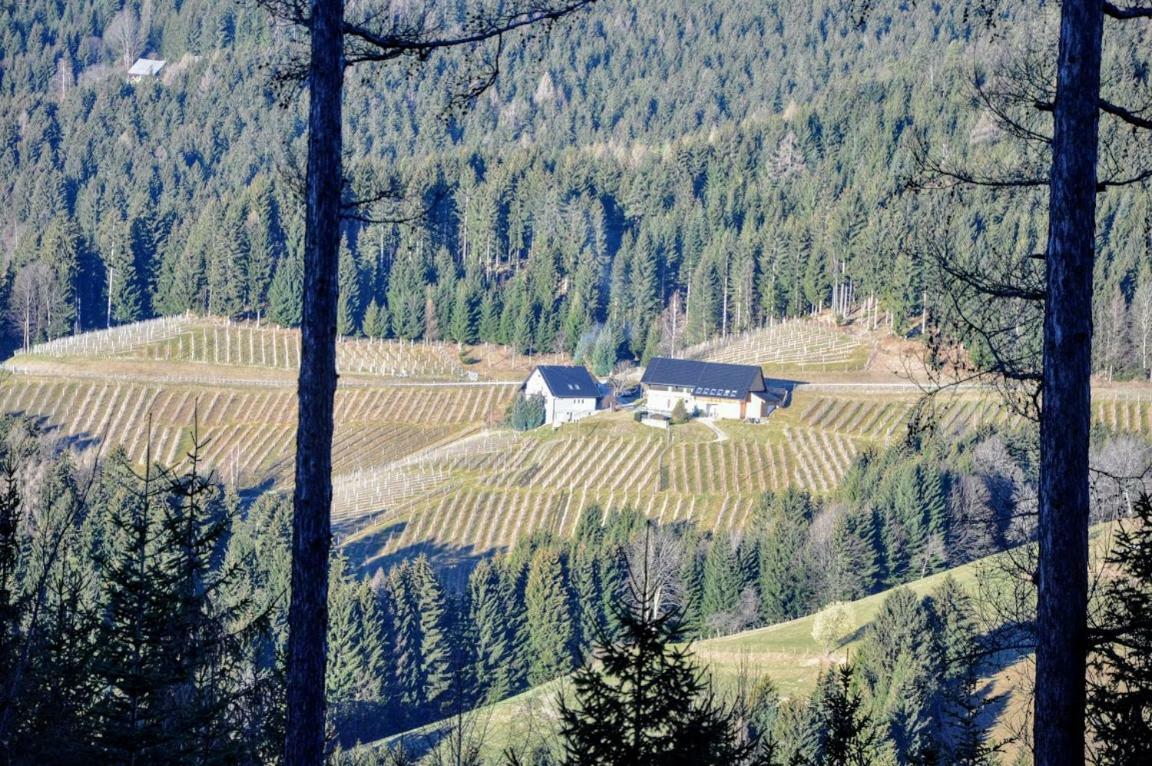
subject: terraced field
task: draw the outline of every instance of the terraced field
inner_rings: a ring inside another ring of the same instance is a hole
[[[804,426],[791,412],[782,412],[764,425],[721,424],[728,438],[720,442],[713,431],[695,423],[665,432],[635,424],[627,413],[607,414],[551,433],[501,434],[494,443],[457,454],[431,455],[421,463],[426,474],[438,477],[426,503],[408,494],[392,498],[392,508],[345,519],[346,540],[370,563],[401,551],[448,546],[475,555],[509,545],[523,535],[542,530],[564,535],[573,532],[581,514],[594,505],[605,511],[632,508],[665,522],[691,521],[705,528],[735,529],[743,525],[765,491],[796,484],[817,492],[829,492],[838,484],[864,440]]]
[[[776,369],[793,367],[804,370],[861,370],[867,365],[870,350],[864,343],[823,323],[805,319],[793,319],[782,321],[737,335],[712,341],[687,349],[684,356],[708,361],[760,365]]]
[[[800,388],[791,407],[778,411],[763,425],[719,422],[726,440],[698,423],[681,426],[666,432],[635,424],[626,413],[607,414],[548,433],[487,432],[470,443],[408,460],[403,468],[412,477],[400,483],[409,488],[425,481],[426,492],[402,490],[341,519],[346,542],[368,563],[384,561],[401,552],[451,550],[462,556],[474,556],[509,545],[521,536],[543,530],[566,536],[574,530],[581,514],[594,504],[604,510],[633,508],[662,521],[691,521],[706,529],[736,529],[744,525],[765,491],[797,486],[819,494],[834,492],[863,446],[888,444],[904,436],[910,410],[918,395],[913,391],[844,393]],[[936,413],[939,428],[953,433],[1012,420],[992,394],[973,391],[959,395]],[[1095,406],[1102,421],[1152,434],[1152,391],[1143,399],[1101,398]]]
[[[230,368],[244,367],[272,371],[294,372],[300,368],[300,331],[261,324],[208,317],[179,316],[145,321],[115,328],[68,337],[35,346],[26,353],[17,354],[17,359],[112,359],[191,364]],[[561,355],[539,355],[534,360],[488,343],[462,351],[456,344],[355,338],[339,338],[337,348],[337,367],[345,375],[444,381],[474,379],[522,379],[535,363],[564,363]]]
[[[849,383],[830,375],[826,383],[795,388],[791,403],[760,425],[720,422],[719,433],[696,422],[661,432],[633,422],[628,413],[602,414],[576,425],[521,434],[499,429],[498,420],[516,391],[515,385],[460,381],[461,366],[478,366],[494,380],[521,380],[528,360],[494,346],[461,351],[454,345],[341,341],[342,386],[337,395],[333,510],[337,531],[356,559],[372,565],[419,549],[442,559],[465,559],[510,545],[521,536],[540,530],[569,535],[588,508],[636,509],[663,521],[691,521],[706,529],[736,529],[744,525],[765,491],[797,486],[819,494],[834,492],[863,446],[887,444],[902,438],[919,391],[912,386]],[[198,420],[206,462],[242,486],[287,486],[291,480],[296,412],[292,370],[298,363],[298,334],[288,330],[185,317],[136,324],[44,344],[4,365],[19,372],[0,379],[0,411],[38,415],[47,431],[83,456],[122,443],[133,458],[177,462],[191,446],[190,426]],[[813,321],[793,321],[697,351],[708,359],[767,361],[760,349],[773,347],[777,364],[814,363],[867,349],[838,331]],[[1113,429],[1152,434],[1152,390],[1136,386],[1103,392],[1093,404],[1096,420]],[[936,414],[938,428],[949,433],[1012,420],[991,393],[970,389],[955,395]]]
[[[192,446],[191,425],[198,421],[200,438],[205,441],[204,460],[243,485],[262,483],[269,478],[282,481],[290,478],[296,420],[295,390],[285,386],[266,387],[163,385],[132,381],[103,381],[87,378],[45,378],[17,374],[0,383],[0,412],[36,415],[50,434],[82,454],[101,446],[124,445],[132,458],[141,462],[149,449],[154,459],[173,465]],[[334,465],[337,476],[370,466],[385,465],[436,444],[475,430],[505,408],[515,388],[496,384],[425,387],[386,386],[342,389],[337,393]]]

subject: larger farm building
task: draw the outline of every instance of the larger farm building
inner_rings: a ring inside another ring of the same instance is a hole
[[[641,380],[646,394],[649,411],[660,414],[670,414],[678,402],[683,402],[686,411],[709,417],[727,419],[758,420],[768,416],[783,400],[782,396],[768,389],[759,366],[714,363],[691,360],[656,357],[650,361]]]

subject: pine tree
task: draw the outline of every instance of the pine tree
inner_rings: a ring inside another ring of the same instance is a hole
[[[554,548],[545,545],[535,553],[529,566],[525,597],[528,638],[532,658],[528,678],[531,685],[543,683],[567,672],[573,667],[575,659],[574,617],[563,564],[560,553]]]

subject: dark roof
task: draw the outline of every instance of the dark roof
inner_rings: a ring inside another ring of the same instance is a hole
[[[587,369],[583,366],[540,365],[536,368],[541,374],[550,392],[557,398],[598,398],[600,394],[598,385]]]
[[[650,360],[641,381],[645,385],[655,384],[691,388],[693,395],[738,399],[745,399],[750,392],[764,392],[764,383],[761,369],[757,366],[713,363],[698,361],[657,357]]]

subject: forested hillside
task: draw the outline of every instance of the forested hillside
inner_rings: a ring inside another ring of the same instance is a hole
[[[1043,211],[1026,193],[1009,202],[975,191],[904,192],[918,170],[916,146],[956,163],[1012,161],[1031,152],[999,128],[977,98],[974,82],[995,82],[1027,40],[1042,45],[1054,26],[1042,10],[986,33],[986,21],[963,3],[882,3],[861,27],[842,3],[611,2],[505,54],[500,80],[467,112],[449,108],[469,62],[437,58],[412,77],[403,68],[361,72],[346,95],[348,167],[360,187],[395,183],[407,196],[392,214],[415,218],[404,224],[347,223],[340,330],[349,335],[503,341],[523,350],[647,356],[820,307],[877,306],[869,315],[905,332],[940,299],[926,241],[946,241],[960,253],[1025,255],[1042,249]],[[302,149],[301,98],[269,86],[275,65],[299,49],[255,4],[226,1],[32,0],[0,9],[0,220],[6,267],[3,298],[9,347],[154,315],[191,311],[298,322],[303,216],[294,190]],[[1098,297],[1097,369],[1110,375],[1147,371],[1152,326],[1152,276],[1147,265],[1150,219],[1146,196],[1121,188],[1102,196]],[[128,84],[126,67],[140,54],[168,61],[158,77]]]

